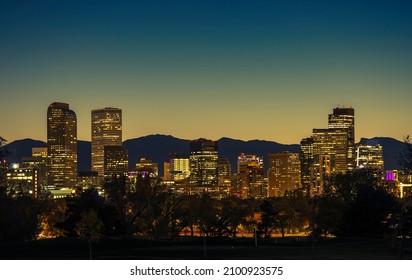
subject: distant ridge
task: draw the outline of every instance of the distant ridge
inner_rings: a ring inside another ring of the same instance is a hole
[[[134,168],[136,163],[142,158],[146,158],[158,163],[159,165],[159,175],[163,176],[163,162],[169,161],[169,157],[171,153],[179,152],[182,153],[189,153],[189,140],[180,139],[169,135],[163,135],[157,134],[155,135],[150,135],[132,139],[127,140],[123,142],[128,151],[129,161],[129,168],[132,169]]]
[[[46,147],[48,143],[42,142],[44,141],[34,140],[29,138],[25,138],[27,139],[17,140],[12,142],[7,145],[6,146],[8,150],[11,154],[9,155],[8,160],[11,162],[16,162],[20,163],[22,157],[31,157],[32,153],[32,148],[35,147]]]
[[[129,168],[133,168],[140,158],[145,158],[150,159],[159,164],[159,175],[163,175],[163,162],[168,161],[171,153],[179,152],[182,153],[189,153],[189,144],[190,140],[181,139],[168,135],[155,134],[126,140],[123,143],[128,150],[129,160]],[[300,148],[299,144],[292,144],[288,145],[266,140],[251,140],[247,141],[239,140],[224,137],[218,140],[219,157],[225,158],[229,158],[232,166],[232,173],[236,172],[236,164],[237,157],[240,153],[251,154],[255,154],[264,158],[265,170],[267,170],[268,154],[284,151],[299,152]],[[359,143],[372,145],[381,144],[383,147],[383,152],[386,170],[395,169],[400,169],[400,156],[404,150],[406,144],[395,139],[387,137],[375,137],[369,139],[363,137]],[[46,147],[46,142],[26,138],[28,139],[17,140],[8,144],[7,147],[12,154],[7,158],[11,162],[21,162],[21,157],[30,157],[32,147]],[[87,141],[78,140],[78,170],[83,171],[90,170],[91,162],[91,143]]]

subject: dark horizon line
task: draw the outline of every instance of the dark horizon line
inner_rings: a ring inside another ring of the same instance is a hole
[[[180,140],[186,141],[190,141],[202,138],[214,141],[219,141],[223,139],[230,139],[235,141],[250,142],[257,141],[266,142],[270,142],[279,144],[284,145],[300,145],[300,140],[299,143],[286,144],[279,142],[271,140],[259,139],[255,139],[247,140],[239,139],[223,136],[216,140],[213,140],[209,138],[201,137],[191,139],[187,139],[181,138],[168,134],[161,134],[158,133],[154,134],[150,134],[132,138],[127,139],[122,141],[122,143],[128,141],[146,137],[153,136],[160,136],[171,137]],[[361,143],[362,139],[367,140],[376,139],[374,138],[392,139],[400,142],[404,142],[404,139],[399,140],[399,139],[393,137],[385,136],[376,136],[369,138],[365,137],[361,137],[359,142],[356,143]],[[47,140],[43,140],[35,139],[29,137],[25,137],[27,138],[18,139],[8,142],[7,145],[17,141],[21,141],[28,140],[44,142],[46,144],[47,144]],[[77,139],[77,141],[88,142],[92,143],[91,142],[91,140],[85,140]],[[310,139],[311,136],[306,137]]]

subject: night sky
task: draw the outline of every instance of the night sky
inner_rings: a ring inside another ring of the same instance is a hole
[[[34,1],[0,0],[0,135],[10,142],[20,138],[46,139],[46,113],[48,105],[55,101],[67,102],[78,115],[78,139],[90,140],[90,110],[109,106],[123,109],[123,140],[150,134],[167,134],[186,139],[203,137],[216,140],[223,136],[245,140],[261,139],[287,143],[299,143],[301,138],[310,136],[313,128],[327,128],[327,116],[335,106],[351,106],[355,108],[356,120],[356,141],[361,137],[387,136],[400,139],[411,133],[412,69],[412,1],[257,1],[225,0],[159,1]]]

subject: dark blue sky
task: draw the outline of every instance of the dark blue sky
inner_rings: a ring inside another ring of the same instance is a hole
[[[247,140],[256,138],[296,144],[303,137],[310,136],[312,128],[326,126],[328,113],[336,106],[352,106],[356,109],[357,137],[388,136],[400,139],[405,135],[412,133],[410,123],[412,52],[412,1],[168,1],[8,1],[0,0],[0,93],[9,105],[0,112],[2,118],[13,116],[9,122],[0,124],[1,135],[9,140],[27,137],[42,139],[46,137],[45,118],[47,106],[54,101],[68,102],[77,114],[80,139],[90,140],[90,110],[111,105],[124,110],[124,139],[154,133],[170,134],[183,138],[205,137],[215,139],[225,136]]]

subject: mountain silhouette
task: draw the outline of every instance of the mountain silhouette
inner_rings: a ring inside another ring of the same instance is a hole
[[[32,148],[37,147],[47,147],[47,143],[42,141],[26,138],[28,139],[17,140],[10,143],[5,146],[10,153],[7,159],[9,162],[16,163],[21,163],[22,157],[32,157]],[[78,170],[83,171],[90,170],[91,162],[91,144],[89,141],[85,141],[79,140],[78,143]]]
[[[169,161],[170,154],[175,153],[189,153],[189,144],[190,140],[181,139],[168,135],[163,135],[155,134],[127,140],[123,142],[128,151],[129,161],[129,168],[133,169],[140,158],[147,158],[159,164],[159,175],[163,175],[163,162]],[[237,172],[237,158],[240,153],[251,154],[262,156],[264,160],[265,170],[267,170],[268,154],[284,151],[299,152],[300,148],[298,144],[286,145],[270,141],[258,140],[243,141],[224,137],[218,140],[218,145],[219,157],[224,158],[229,158],[232,168],[232,173]],[[376,137],[370,139],[362,138],[360,143],[371,145],[381,144],[383,148],[383,153],[386,170],[396,169],[400,169],[400,158],[405,148],[405,143],[395,139],[386,137]],[[32,147],[46,147],[46,142],[30,139],[24,139],[11,142],[6,147],[11,153],[8,158],[9,162],[21,162],[21,157],[30,157]],[[91,166],[91,143],[87,141],[78,140],[78,171],[85,171],[90,170]]]
[[[14,163],[20,163],[23,156],[24,157],[31,157],[32,155],[32,148],[36,147],[47,147],[47,143],[43,142],[44,141],[34,140],[29,138],[25,138],[27,139],[17,140],[12,142],[6,145],[7,149],[10,153],[8,157],[8,161]]]

